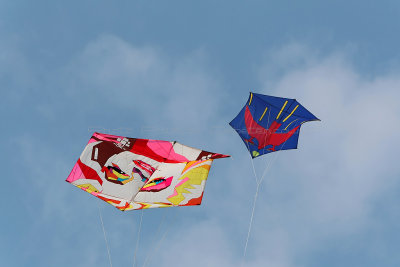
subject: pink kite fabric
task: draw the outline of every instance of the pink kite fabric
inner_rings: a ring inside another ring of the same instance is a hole
[[[186,157],[177,153],[173,150],[173,145],[171,142],[165,141],[152,141],[148,142],[148,147],[152,150],[159,155],[163,157],[182,162],[189,161]]]

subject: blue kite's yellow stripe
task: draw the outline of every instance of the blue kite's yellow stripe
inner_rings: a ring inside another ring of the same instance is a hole
[[[253,95],[251,92],[250,98],[249,105],[251,104]]]
[[[262,115],[259,120],[260,121],[261,121],[265,114],[268,108],[268,106],[267,106],[264,111]]]
[[[296,105],[294,109],[292,111],[283,121],[284,122],[293,114],[298,107],[300,105]]]
[[[289,126],[294,122],[298,120],[299,119],[296,119],[290,123],[286,126],[284,130],[286,131]]]
[[[279,118],[282,112],[286,105],[287,105],[288,101],[285,101],[285,102],[279,113],[276,118],[276,119],[280,119]]]

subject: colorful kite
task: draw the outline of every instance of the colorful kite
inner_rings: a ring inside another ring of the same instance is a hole
[[[229,156],[205,151],[189,147],[176,142],[131,138],[98,133],[94,133],[71,172],[66,181],[122,210],[141,209],[163,207],[200,205],[201,203],[207,177],[213,160],[219,158],[229,157]]]
[[[272,152],[282,150],[293,149],[297,148],[299,132],[302,124],[309,121],[320,120],[311,113],[298,102],[294,99],[276,97],[259,94],[251,93],[246,104],[240,112],[229,124],[235,129],[246,145],[252,157],[253,158]]]

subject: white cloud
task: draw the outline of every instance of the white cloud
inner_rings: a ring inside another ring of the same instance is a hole
[[[203,129],[219,108],[217,101],[219,93],[219,83],[208,70],[208,66],[205,54],[200,49],[182,58],[174,59],[166,57],[160,50],[154,47],[137,47],[115,36],[103,35],[86,46],[68,65],[62,79],[68,83],[68,97],[82,99],[85,105],[95,109],[99,106],[105,109],[129,110],[132,116],[143,119],[146,126],[150,129],[161,128],[177,133],[187,130],[185,127]]]
[[[398,184],[399,167],[396,163],[400,114],[396,99],[399,95],[400,82],[397,71],[372,78],[361,75],[346,58],[346,54],[336,53],[324,57],[304,46],[293,44],[273,53],[260,68],[261,93],[295,98],[323,121],[303,125],[298,150],[280,153],[264,182],[258,203],[245,266],[264,266],[281,267],[304,266],[297,260],[309,256],[330,240],[345,240],[355,234],[365,232],[371,221],[376,222],[371,213],[375,201],[385,195],[392,185]],[[56,78],[47,78],[47,89],[58,84],[65,101],[50,103],[36,109],[52,119],[54,110],[61,121],[73,121],[73,114],[65,114],[60,106],[78,108],[85,122],[76,122],[80,127],[92,119],[85,112],[97,111],[102,118],[108,119],[118,113],[119,121],[129,121],[125,126],[134,123],[147,126],[156,125],[156,129],[169,127],[170,133],[150,132],[148,137],[169,136],[186,140],[201,147],[207,146],[233,152],[234,160],[215,161],[207,187],[203,206],[181,212],[182,217],[173,224],[158,254],[153,256],[160,266],[238,266],[241,260],[255,186],[251,166],[244,146],[234,132],[226,133],[224,128],[219,131],[208,131],[206,127],[228,123],[222,120],[220,108],[226,100],[223,79],[213,72],[207,61],[206,51],[199,50],[183,58],[175,59],[166,57],[161,50],[153,47],[137,47],[115,36],[103,36],[86,45],[63,69],[54,71]],[[63,238],[76,241],[76,246],[70,250],[77,255],[83,247],[88,265],[107,260],[96,211],[76,210],[80,202],[89,200],[81,192],[59,180],[68,168],[70,157],[51,144],[27,134],[15,138],[20,155],[26,164],[30,187],[40,193],[30,193],[31,199],[39,198],[37,212],[38,221],[32,225],[32,231],[44,231],[43,225],[59,223],[58,229],[64,231]],[[106,227],[116,262],[131,262],[131,255],[137,222],[127,219],[129,215],[106,210]],[[274,153],[255,161],[258,172],[262,169],[264,159],[273,160]],[[144,234],[141,249],[147,251],[152,246],[145,240],[152,235]],[[53,240],[53,244],[62,251],[62,240]],[[60,132],[61,140],[69,138],[69,133]],[[155,221],[146,220],[149,225],[158,225]],[[96,206],[94,197],[88,207]],[[184,133],[185,128],[197,130]]]
[[[281,153],[267,176],[258,204],[245,266],[304,266],[297,260],[310,257],[327,242],[350,240],[354,235],[366,233],[370,226],[378,222],[372,215],[373,204],[388,192],[398,176],[399,168],[396,163],[397,133],[399,129],[400,112],[396,100],[399,95],[400,81],[394,73],[378,76],[372,79],[361,76],[346,58],[346,53],[334,53],[326,57],[298,48],[294,54],[292,46],[288,56],[283,48],[273,60],[266,63],[274,66],[277,60],[282,70],[281,74],[261,82],[267,85],[274,84],[273,91],[269,85],[264,87],[262,93],[296,98],[323,121],[304,125],[301,133],[299,150]],[[217,208],[206,213],[216,222],[206,227],[209,232],[197,224],[188,229],[190,238],[181,239],[183,246],[188,249],[179,264],[185,265],[200,252],[203,256],[197,261],[201,266],[208,262],[217,266],[234,266],[240,262],[251,206],[252,194],[255,189],[251,168],[246,155],[234,153],[238,157],[228,164],[231,168],[222,170],[213,176],[222,177],[218,189],[208,189],[208,203],[216,204]],[[238,146],[243,146],[239,140],[227,137],[223,142],[226,146],[236,145],[236,152],[244,153]],[[219,251],[218,255],[208,250],[201,250],[203,246]],[[195,239],[199,242],[193,248],[189,242]],[[224,99],[216,97],[216,103],[222,103]],[[175,242],[172,236],[165,243]],[[264,66],[261,71],[271,69]],[[205,95],[200,95],[198,99],[204,99]],[[294,64],[289,60],[293,56]],[[255,165],[263,164],[260,160]],[[285,59],[280,62],[280,56]]]
[[[88,116],[86,112],[97,111],[97,115],[107,118],[108,113],[129,125],[136,123],[147,126],[160,125],[168,126],[171,136],[185,136],[185,132],[180,134],[178,129],[194,128],[206,131],[204,125],[214,116],[218,93],[214,92],[217,88],[213,75],[207,73],[207,63],[201,50],[178,60],[167,59],[155,48],[138,48],[114,36],[103,36],[90,43],[63,68],[52,70],[49,75],[33,68],[29,68],[35,78],[43,75],[43,90],[40,95],[47,97],[33,104],[34,110],[44,118],[51,121],[51,125],[40,122],[46,131],[53,127],[60,127],[59,130],[51,130],[58,135],[50,137],[50,133],[25,131],[23,134],[14,136],[12,141],[19,159],[23,164],[26,178],[20,184],[22,191],[26,191],[23,209],[31,212],[30,216],[36,219],[29,225],[29,235],[25,239],[34,238],[39,231],[43,236],[40,243],[45,243],[49,250],[59,248],[52,258],[37,260],[57,265],[69,255],[60,248],[72,244],[76,245],[70,251],[77,261],[83,261],[83,265],[106,260],[104,256],[105,247],[98,217],[95,199],[63,182],[72,166],[68,167],[79,154],[71,157],[71,151],[66,148],[70,146],[72,129],[82,128],[82,118],[87,124],[96,119]],[[138,213],[134,213],[121,215],[109,207],[104,218],[112,252],[116,262],[130,262],[132,257],[127,256],[132,250],[138,222],[134,222],[128,218]],[[29,244],[25,251],[27,259],[36,253],[36,248]],[[154,132],[154,136],[166,136],[165,132]],[[60,231],[59,237],[52,237],[53,232]],[[61,130],[65,125],[68,131]],[[28,100],[26,95],[21,101]],[[52,98],[58,101],[47,101]],[[106,122],[103,126],[109,127]],[[143,243],[147,242],[145,237]]]
[[[383,197],[393,184],[398,182],[399,167],[396,163],[396,151],[400,144],[397,136],[400,129],[400,109],[396,100],[400,95],[400,79],[393,73],[372,78],[366,78],[357,72],[346,59],[346,54],[337,53],[322,58],[299,48],[293,54],[293,46],[289,46],[287,54],[284,48],[266,64],[270,67],[264,67],[260,77],[267,76],[263,71],[267,70],[277,62],[290,65],[306,57],[305,63],[284,73],[274,80],[263,80],[264,86],[263,93],[295,98],[323,121],[303,125],[299,146],[300,151],[282,153],[275,168],[274,177],[282,182],[269,182],[265,193],[278,197],[274,191],[284,192],[286,186],[294,188],[282,203],[268,197],[269,214],[264,214],[263,218],[267,220],[277,216],[282,224],[272,229],[265,228],[266,236],[284,228],[286,232],[292,259],[304,253],[310,253],[328,239],[345,238],[353,234],[365,231],[366,227],[375,220],[371,213],[376,199]],[[275,84],[271,90],[270,84]],[[258,242],[263,243],[262,238]]]

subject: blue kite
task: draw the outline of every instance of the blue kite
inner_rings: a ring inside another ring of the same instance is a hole
[[[306,122],[311,121],[318,121],[320,120],[305,108],[295,99],[284,98],[252,93],[250,92],[249,98],[246,104],[235,118],[229,124],[235,129],[246,145],[253,159],[254,158],[272,152],[281,150],[296,149],[301,125]]]

